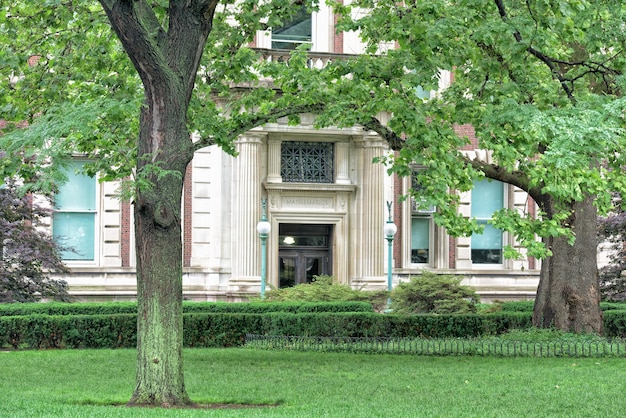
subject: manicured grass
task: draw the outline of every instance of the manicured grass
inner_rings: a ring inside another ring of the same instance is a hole
[[[278,406],[252,409],[182,410],[142,409],[119,406],[128,400],[134,387],[135,350],[84,350],[0,352],[0,416],[7,417],[272,417],[619,417],[626,411],[626,398],[623,393],[626,376],[626,360],[617,358],[585,359],[557,358],[438,357],[275,351],[236,349],[185,349],[186,382],[189,395],[198,403],[252,403],[279,404]]]

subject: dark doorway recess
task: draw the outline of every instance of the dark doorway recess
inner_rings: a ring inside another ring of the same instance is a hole
[[[310,283],[315,275],[331,275],[331,255],[330,246],[332,234],[332,225],[300,224],[279,224],[279,287],[288,287],[303,283]]]

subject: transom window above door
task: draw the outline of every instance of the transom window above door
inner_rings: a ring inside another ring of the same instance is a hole
[[[283,182],[329,183],[334,183],[334,144],[329,142],[314,142],[284,141],[281,145],[281,177]]]

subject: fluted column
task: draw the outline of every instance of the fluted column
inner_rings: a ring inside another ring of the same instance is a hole
[[[261,244],[256,230],[256,226],[261,217],[262,180],[267,170],[266,165],[267,155],[263,146],[263,140],[264,134],[248,134],[240,137],[235,143],[238,155],[235,159],[232,188],[232,200],[233,204],[232,219],[232,274],[229,287],[232,292],[238,292],[255,291],[260,285],[260,260]]]
[[[371,287],[385,286],[384,266],[386,250],[386,243],[383,233],[383,226],[385,222],[385,203],[384,199],[385,169],[383,165],[372,161],[377,157],[382,157],[384,150],[382,139],[377,136],[367,135],[355,142],[360,155],[359,162],[359,170],[357,211],[358,223],[356,234],[359,245],[354,248],[357,258],[356,268],[357,274],[355,281]]]

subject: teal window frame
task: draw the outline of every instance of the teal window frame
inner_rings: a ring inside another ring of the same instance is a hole
[[[494,212],[503,208],[505,203],[504,183],[494,180],[479,180],[474,182],[471,197],[471,216],[480,224],[484,226],[484,233],[471,235],[471,245],[470,243],[472,264],[488,264],[499,265],[503,264],[503,250],[504,238],[503,231],[490,224],[491,219]]]
[[[67,179],[66,183],[60,186],[59,191],[55,194],[52,224],[53,238],[62,247],[61,258],[65,261],[96,261],[96,228],[97,200],[96,179],[79,172],[87,161],[71,160],[64,169]]]

